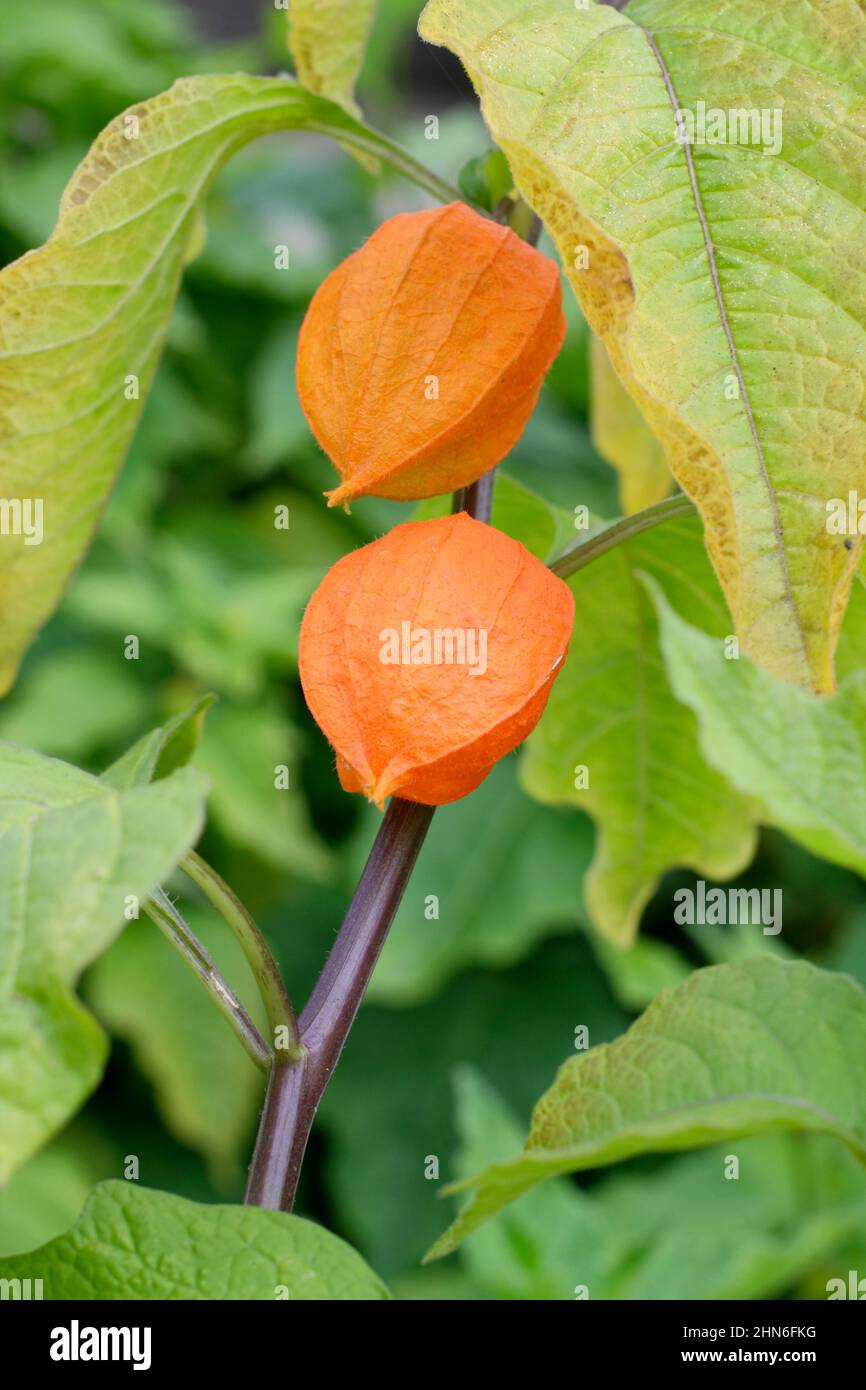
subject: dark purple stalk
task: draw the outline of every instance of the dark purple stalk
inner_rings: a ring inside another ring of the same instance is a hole
[[[392,797],[339,932],[318,981],[299,1019],[301,1056],[293,1058],[277,1053],[271,1069],[257,1140],[250,1168],[245,1203],[291,1212],[304,1155],[316,1111],[338,1061],[431,822],[435,808]],[[494,475],[492,471],[455,496],[454,511],[465,510],[478,519],[489,521]]]
[[[433,815],[434,807],[392,798],[342,926],[318,982],[299,1020],[303,1055],[297,1060],[273,1063],[246,1195],[247,1204],[291,1211],[307,1141],[319,1103],[336,1066],[390,926],[395,915]]]

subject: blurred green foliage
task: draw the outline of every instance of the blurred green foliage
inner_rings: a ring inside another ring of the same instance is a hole
[[[387,174],[378,182],[338,149],[313,139],[272,137],[239,156],[219,180],[207,204],[206,245],[188,273],[152,398],[92,552],[0,711],[0,735],[99,771],[139,735],[211,689],[218,694],[196,762],[214,781],[203,851],[246,901],[277,950],[295,1001],[301,1004],[332,941],[379,817],[340,791],[329,750],[305,711],[296,673],[298,625],[305,601],[329,564],[405,516],[398,504],[364,498],[349,515],[326,511],[320,493],[334,479],[305,424],[293,386],[294,344],[308,298],[329,270],[393,211],[423,205],[422,194]],[[672,874],[645,915],[643,940],[629,958],[590,941],[580,893],[594,838],[587,818],[530,804],[517,787],[514,759],[507,759],[473,798],[439,812],[370,992],[323,1106],[303,1179],[300,1208],[343,1235],[404,1298],[570,1298],[583,1281],[623,1298],[804,1296],[866,1257],[866,1180],[832,1141],[788,1137],[739,1145],[744,1181],[725,1183],[719,1151],[634,1162],[615,1174],[549,1185],[497,1219],[445,1265],[422,1269],[418,1262],[451,1213],[436,1197],[442,1183],[517,1148],[532,1106],[586,1024],[593,1044],[615,1038],[658,989],[719,954],[717,935],[672,927]],[[81,1116],[0,1193],[0,1254],[29,1249],[69,1226],[94,1180],[122,1175],[126,1156],[139,1157],[141,1182],[201,1200],[239,1200],[261,1093],[261,1078],[149,922],[135,923],[92,970],[82,992],[116,1039],[106,1081]],[[280,17],[263,4],[261,35],[229,46],[202,40],[178,4],[132,0],[4,0],[0,46],[0,255],[5,263],[49,235],[64,184],[95,134],[122,108],[191,72],[287,67]],[[490,146],[476,110],[410,39],[420,4],[385,0],[358,90],[373,119],[449,179]],[[568,511],[583,503],[599,516],[616,514],[616,479],[592,448],[587,421],[587,330],[568,295],[569,337],[506,472]],[[787,941],[820,963],[866,978],[866,895],[859,880],[768,834],[746,882],[784,887]],[[251,997],[245,966],[186,889],[184,902],[236,988]],[[749,953],[768,948],[757,927],[725,940],[723,951]],[[291,246],[291,271],[274,269],[274,244]],[[440,115],[439,141],[425,140],[424,115]],[[139,635],[140,660],[124,660],[126,635]],[[290,789],[274,789],[274,765],[289,767]],[[288,507],[289,529],[274,529],[274,507]]]

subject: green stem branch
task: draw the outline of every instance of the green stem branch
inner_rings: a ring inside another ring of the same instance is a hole
[[[276,1054],[279,1061],[289,1062],[301,1054],[300,1042],[296,1016],[276,962],[262,934],[248,911],[222,877],[194,851],[190,851],[179,866],[200,889],[229,925],[240,945],[256,980],[272,1032],[272,1046],[278,1029],[284,1030],[287,1045],[278,1047]]]
[[[266,1071],[270,1068],[273,1054],[236,995],[220,973],[209,953],[162,890],[158,889],[144,905],[144,911],[198,978],[256,1065]]]
[[[359,122],[355,128],[334,128],[326,123],[312,121],[304,128],[338,140],[343,144],[386,162],[395,170],[441,202],[446,203],[465,201],[459,189],[444,180],[417,160],[398,144],[372,128]]]
[[[551,570],[565,580],[601,555],[641,533],[675,517],[695,514],[695,506],[688,497],[679,494],[622,519],[608,526],[569,548],[550,565]]]

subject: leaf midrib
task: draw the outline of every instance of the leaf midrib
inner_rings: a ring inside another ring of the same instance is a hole
[[[792,589],[786,549],[777,502],[764,453],[722,289],[714,245],[697,175],[691,142],[687,139],[682,146],[697,216],[699,221],[720,319],[738,384],[768,501],[783,584],[783,600],[791,611],[806,671],[810,668],[809,656]],[[674,117],[680,106],[671,74],[653,34],[638,24],[658,64]]]

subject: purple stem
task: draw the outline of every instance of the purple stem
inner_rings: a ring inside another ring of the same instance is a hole
[[[434,813],[434,808],[392,797],[345,918],[322,973],[299,1022],[303,1056],[297,1062],[276,1062],[272,1067],[262,1120],[250,1171],[246,1203],[287,1211],[292,1209],[306,1145],[318,1105],[334,1071]]]
[[[431,822],[435,808],[392,797],[343,922],[323,970],[299,1020],[302,1055],[294,1060],[278,1053],[272,1065],[258,1135],[250,1168],[245,1203],[288,1212],[293,1208],[303,1158],[316,1111],[338,1061]],[[465,510],[478,519],[488,522],[492,503],[494,471],[490,472],[455,497],[454,511]]]

